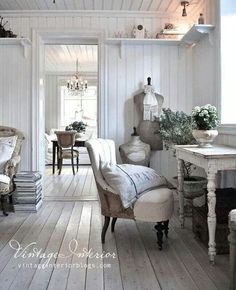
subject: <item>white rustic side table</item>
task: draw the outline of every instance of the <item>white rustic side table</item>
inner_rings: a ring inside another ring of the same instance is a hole
[[[179,215],[181,227],[184,227],[184,207],[183,184],[183,162],[189,162],[198,166],[204,168],[207,175],[207,181],[208,179],[207,188],[208,192],[207,196],[208,208],[208,216],[207,220],[208,224],[209,240],[208,247],[209,245],[208,252],[210,261],[214,263],[216,252],[215,241],[216,219],[215,207],[216,203],[216,197],[215,193],[216,187],[216,175],[217,171],[222,170],[229,170],[236,169],[236,148],[220,145],[216,145],[211,148],[200,148],[196,145],[175,145],[176,152],[176,156],[178,165],[178,183],[179,205],[180,206]]]

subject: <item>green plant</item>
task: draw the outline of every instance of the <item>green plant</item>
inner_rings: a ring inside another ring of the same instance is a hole
[[[160,118],[160,128],[159,132],[161,136],[164,143],[165,148],[168,150],[174,146],[172,145],[184,145],[195,144],[196,142],[192,134],[192,120],[191,116],[187,114],[182,111],[178,111],[174,112],[169,108],[165,108],[162,110],[162,114]],[[191,178],[190,176],[194,168],[190,162],[184,162],[184,176],[186,180],[190,180]],[[174,154],[175,156],[175,149]]]
[[[219,124],[219,120],[217,111],[216,107],[209,104],[208,104],[204,106],[197,106],[193,108],[192,113],[192,122],[193,128],[200,130],[211,130],[216,128]]]
[[[69,126],[66,126],[65,130],[68,131],[74,130],[78,132],[79,133],[85,132],[86,130],[87,124],[86,124],[82,121],[77,121],[73,122],[74,123],[67,125]]]
[[[178,145],[195,144],[195,140],[193,136],[192,135],[192,123],[191,116],[181,111],[177,111],[175,112],[168,108],[164,108],[162,111],[162,114],[160,118],[160,128],[159,132],[161,135],[164,142],[164,145],[167,150],[174,145]]]

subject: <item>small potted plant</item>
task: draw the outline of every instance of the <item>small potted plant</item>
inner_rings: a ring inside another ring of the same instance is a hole
[[[86,124],[82,121],[77,121],[73,122],[74,123],[67,125],[69,126],[66,126],[65,130],[68,131],[74,130],[77,131],[76,137],[82,137],[84,134],[86,130],[87,124]]]
[[[194,138],[195,138],[199,145],[199,147],[212,147],[212,143],[218,134],[218,132],[216,129],[219,124],[219,120],[217,111],[216,107],[209,104],[207,104],[207,105],[199,107],[199,106],[194,107],[192,111],[192,124],[194,129],[192,132]]]
[[[168,108],[162,110],[162,114],[160,118],[160,129],[159,131],[162,137],[163,142],[166,149],[169,150],[169,149],[173,150],[173,154],[175,155],[174,145],[188,145],[197,144],[192,134],[192,120],[191,116],[181,111],[177,111],[175,112]],[[203,195],[206,184],[207,183],[206,178],[198,176],[193,176],[192,172],[194,168],[192,164],[188,162],[184,162],[184,196],[188,199],[192,199],[197,197]],[[173,178],[177,184],[177,177],[173,177]]]

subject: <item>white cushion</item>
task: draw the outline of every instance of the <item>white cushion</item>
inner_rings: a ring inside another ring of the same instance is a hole
[[[86,141],[86,147],[87,147],[91,162],[96,181],[100,181],[103,180],[102,184],[100,184],[103,188],[106,183],[103,179],[103,177],[100,171],[100,162],[106,162],[112,164],[116,164],[115,144],[113,140],[103,139],[98,139],[90,139]]]
[[[17,136],[11,136],[7,137],[0,137],[0,173],[2,173],[5,165],[7,161],[11,159],[14,149],[16,144]]]
[[[169,220],[171,216],[173,213],[174,207],[174,203],[173,194],[171,190],[167,188],[159,188],[147,192],[142,195],[135,203],[134,206],[134,216],[136,220],[138,220],[148,222],[157,222]]]
[[[156,173],[153,169],[143,166],[128,164],[115,165],[111,165],[107,163],[101,163],[101,171],[104,178],[110,187],[111,187],[120,195],[123,206],[126,208],[130,207],[136,201],[140,194],[147,190],[166,185],[166,179]]]
[[[0,182],[2,183],[9,184],[10,182],[10,178],[6,175],[0,174]]]

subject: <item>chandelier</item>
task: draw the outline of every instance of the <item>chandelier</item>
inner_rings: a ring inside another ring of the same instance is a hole
[[[77,95],[75,94],[83,93],[87,90],[88,84],[87,80],[83,80],[83,78],[79,75],[78,68],[78,58],[76,61],[76,73],[72,76],[70,80],[67,80],[67,88],[69,92],[69,93],[73,94]]]

